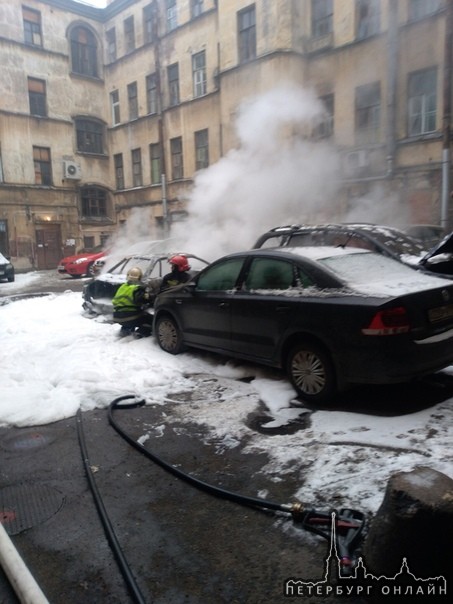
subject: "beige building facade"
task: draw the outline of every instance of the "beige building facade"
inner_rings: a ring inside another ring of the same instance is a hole
[[[449,205],[451,184],[450,125],[452,94],[452,0],[176,0],[114,0],[103,10],[70,0],[11,0],[0,3],[0,54],[3,71],[0,106],[0,251],[10,257],[18,270],[55,268],[61,256],[102,245],[127,222],[133,208],[146,208],[150,239],[170,231],[172,222],[184,220],[187,200],[196,172],[213,165],[238,145],[234,120],[241,102],[288,81],[314,89],[325,105],[325,116],[308,134],[315,139],[330,139],[342,158],[342,182],[337,214],[327,218],[334,220],[352,204],[378,185],[382,196],[392,196],[404,210],[410,223],[439,223],[451,230],[452,218]]]

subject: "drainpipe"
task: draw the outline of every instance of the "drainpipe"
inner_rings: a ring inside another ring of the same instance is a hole
[[[387,144],[387,176],[392,177],[394,172],[396,141],[396,100],[397,78],[398,48],[398,0],[390,0],[389,5],[388,38],[387,71],[388,81],[387,104],[386,138]]]
[[[450,149],[451,127],[451,101],[452,89],[451,85],[452,71],[452,56],[453,16],[453,0],[447,0],[446,8],[445,29],[445,46],[443,88],[443,137],[442,160],[442,177],[441,218],[440,223],[445,231],[449,231],[449,207],[450,185],[450,172],[451,156]]]
[[[169,226],[167,200],[167,180],[166,176],[165,139],[162,92],[161,77],[160,47],[159,30],[159,15],[157,1],[153,1],[153,20],[152,24],[155,58],[156,87],[158,118],[158,134],[161,162],[161,183],[162,199],[163,227],[165,236],[168,236]]]

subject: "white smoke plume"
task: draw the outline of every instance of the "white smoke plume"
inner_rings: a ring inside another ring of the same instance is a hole
[[[339,158],[333,147],[303,136],[304,132],[310,135],[310,130],[323,113],[323,106],[312,92],[291,85],[287,85],[246,101],[240,108],[236,126],[240,145],[208,168],[196,174],[193,188],[188,200],[189,221],[172,226],[172,235],[184,240],[186,249],[210,260],[230,252],[251,248],[257,237],[265,230],[283,224],[310,222],[324,216],[324,212],[334,203],[338,179]]]

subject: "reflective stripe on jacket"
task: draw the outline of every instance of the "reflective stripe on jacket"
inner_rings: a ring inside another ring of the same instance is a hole
[[[139,285],[126,283],[120,286],[112,300],[113,306],[116,311],[136,311],[141,307],[135,301],[135,294],[137,290],[142,286]]]

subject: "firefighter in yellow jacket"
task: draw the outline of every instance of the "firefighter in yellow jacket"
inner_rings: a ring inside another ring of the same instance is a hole
[[[140,337],[149,336],[152,332],[152,316],[143,309],[151,302],[151,297],[141,280],[143,275],[140,268],[134,267],[129,270],[127,274],[127,281],[119,287],[112,301],[114,309],[113,320],[121,325],[119,336],[125,336],[134,334]]]

